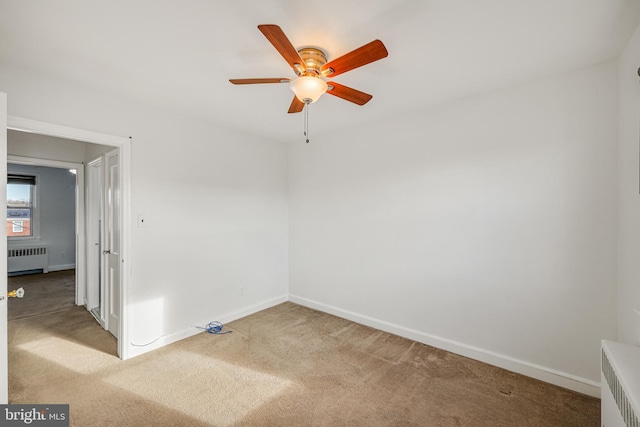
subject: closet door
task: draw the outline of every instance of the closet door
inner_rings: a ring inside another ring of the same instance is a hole
[[[121,219],[120,215],[121,209],[120,175],[119,164],[119,151],[115,150],[106,154],[105,159],[105,219],[104,223],[105,229],[103,244],[104,278],[105,287],[108,330],[117,338],[119,338],[120,317],[121,275]]]
[[[88,163],[87,168],[87,189],[86,206],[87,218],[86,222],[87,262],[87,308],[104,327],[105,321],[105,313],[102,301],[104,300],[101,276],[102,247],[102,220],[103,216],[102,211],[103,187],[103,162],[101,157]]]

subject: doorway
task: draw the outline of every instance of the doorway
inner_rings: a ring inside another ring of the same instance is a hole
[[[82,305],[85,297],[82,287],[77,285],[84,281],[84,268],[81,248],[82,244],[84,224],[84,165],[80,163],[7,155],[7,168],[10,176],[33,179],[32,185],[16,185],[17,187],[30,188],[28,199],[34,198],[27,203],[30,207],[25,213],[19,212],[20,208],[15,209],[18,214],[29,218],[23,232],[24,236],[13,236],[7,227],[8,248],[21,247],[42,249],[43,256],[41,261],[34,263],[28,255],[25,259],[9,257],[8,272],[35,269],[42,269],[44,273],[72,268],[78,269],[75,304]],[[9,208],[7,218],[11,216],[10,211],[15,210]],[[13,229],[16,221],[10,220]],[[11,131],[10,138],[17,133]],[[10,182],[8,188],[12,186]],[[12,263],[17,265],[12,267]]]
[[[82,215],[82,205],[76,198],[83,186],[83,164],[77,163],[52,161],[20,157],[9,155],[7,159],[7,246],[8,250],[7,267],[10,289],[23,288],[26,298],[13,299],[8,305],[8,319],[13,320],[47,313],[74,306],[83,300],[81,293],[77,293],[76,268],[83,272],[76,259],[78,220]],[[16,132],[8,132],[10,141]]]
[[[117,256],[117,269],[113,269],[119,280],[117,286],[118,299],[115,303],[118,309],[119,319],[112,328],[118,338],[117,352],[119,357],[123,359],[128,358],[129,348],[126,344],[128,336],[127,317],[127,299],[128,271],[124,268],[129,249],[129,227],[128,222],[121,219],[129,217],[130,196],[130,138],[120,137],[109,135],[12,116],[8,116],[7,129],[60,138],[92,144],[97,144],[112,147],[118,154],[115,161],[117,165],[117,181],[120,187],[118,200],[120,204],[115,215],[120,229],[117,235],[120,246]],[[78,227],[77,238],[78,246],[76,263],[78,270],[77,279],[78,283],[76,295],[77,303],[83,305],[86,300],[86,287],[87,245],[83,212],[78,218]],[[84,191],[79,191],[78,196],[80,204],[84,207]]]

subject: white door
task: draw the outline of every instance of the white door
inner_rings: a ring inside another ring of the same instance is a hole
[[[107,328],[115,337],[119,339],[120,313],[120,286],[121,282],[120,275],[121,251],[120,232],[121,226],[120,209],[121,203],[119,157],[119,150],[115,150],[105,154],[105,218],[104,222],[103,259],[104,282],[106,294],[105,302],[107,314]]]
[[[103,290],[101,284],[101,271],[102,249],[101,245],[102,223],[102,202],[103,196],[102,187],[103,177],[102,158],[99,158],[87,164],[87,187],[86,208],[87,218],[86,222],[87,268],[86,287],[87,303],[87,308],[104,327],[105,322],[104,319],[105,316],[102,302],[104,298],[102,294]]]
[[[0,241],[4,243],[0,245],[0,353],[0,404],[8,404],[8,363],[7,346],[8,342],[7,323],[7,249],[6,242],[7,238],[6,233],[6,229],[4,226],[0,228]],[[7,165],[6,161],[7,153],[7,118],[6,95],[5,93],[0,92],[0,157],[3,170],[0,173],[0,198],[6,201],[6,193]],[[0,203],[0,216],[6,219],[6,203]]]

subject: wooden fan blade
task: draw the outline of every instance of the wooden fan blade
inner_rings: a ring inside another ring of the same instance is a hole
[[[372,99],[372,95],[368,94],[346,86],[333,82],[327,82],[329,87],[326,93],[330,94],[354,103],[359,105],[363,105]]]
[[[294,95],[292,102],[288,111],[288,113],[298,113],[302,111],[305,105],[302,101],[301,101]]]
[[[253,78],[249,79],[228,79],[233,84],[239,85],[246,84],[254,84],[277,83],[287,83],[292,79],[286,78]]]
[[[306,65],[295,48],[293,46],[279,26],[269,24],[267,25],[258,25],[259,29],[283,57],[292,68],[296,74],[306,71]]]
[[[321,67],[321,72],[332,70],[334,70],[326,75],[333,77],[343,73],[384,58],[388,56],[388,52],[383,43],[379,40],[375,40],[367,44],[327,63]]]

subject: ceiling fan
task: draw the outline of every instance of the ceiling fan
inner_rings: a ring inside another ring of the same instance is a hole
[[[289,83],[291,89],[295,95],[287,113],[297,113],[302,111],[305,106],[316,101],[325,92],[359,105],[365,105],[373,96],[357,90],[325,79],[330,78],[370,63],[387,57],[388,53],[383,43],[379,40],[375,40],[356,49],[338,58],[328,61],[327,54],[321,49],[317,47],[303,47],[296,50],[278,25],[259,25],[258,28],[282,56],[298,77],[294,79],[286,78],[267,78],[229,79],[231,83],[238,85],[246,84]]]

